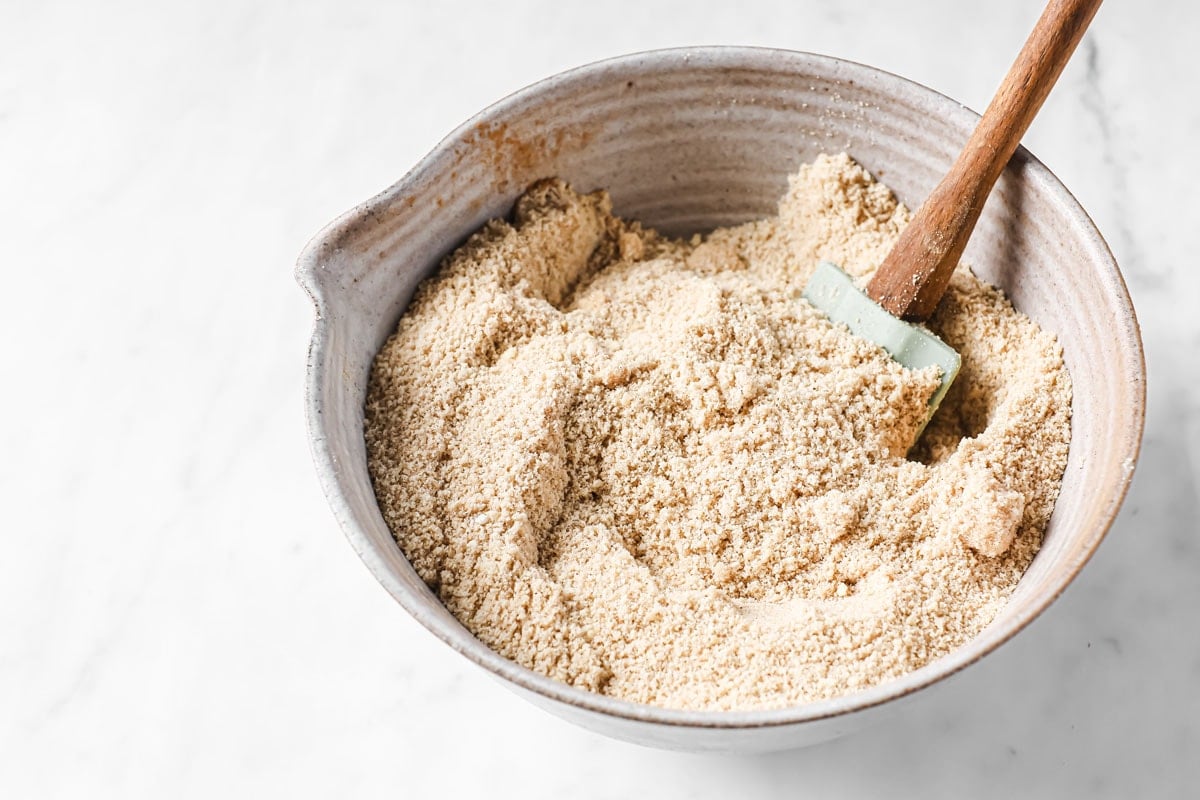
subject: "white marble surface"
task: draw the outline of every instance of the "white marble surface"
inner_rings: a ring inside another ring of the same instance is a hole
[[[1059,603],[1016,640],[890,724],[798,754],[751,758],[665,754],[599,738],[537,711],[461,660],[406,616],[371,578],[339,534],[316,485],[306,445],[300,392],[311,312],[290,271],[301,245],[327,220],[396,179],[442,135],[486,103],[554,71],[625,51],[685,44],[760,44],[832,53],[910,76],[981,109],[1037,14],[1039,2],[624,2],[385,3],[381,2],[0,4],[0,213],[4,292],[0,459],[4,541],[0,569],[0,797],[362,796],[657,797],[764,796],[1185,797],[1200,783],[1200,382],[1200,206],[1196,43],[1200,6],[1189,2],[1109,3],[1026,141],[1090,209],[1122,264],[1143,323],[1150,370],[1149,420],[1142,463],[1121,519],[1094,560]]]

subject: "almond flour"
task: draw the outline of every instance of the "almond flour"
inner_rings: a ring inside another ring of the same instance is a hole
[[[864,279],[880,263],[910,216],[885,188],[845,155],[819,158],[794,175],[776,217],[679,242],[613,216],[605,193],[578,195],[560,181],[541,181],[520,198],[511,221],[488,223],[426,280],[373,365],[364,424],[369,464],[381,510],[404,553],[453,614],[489,647],[522,665],[572,685],[637,702],[689,709],[746,709],[784,706],[848,693],[912,671],[964,644],[992,621],[1038,549],[1065,468],[1070,430],[1070,384],[1057,342],[961,266],[930,326],[964,357],[962,372],[916,449],[908,453],[937,374],[905,370],[875,346],[830,323],[800,297],[809,272],[823,258]]]

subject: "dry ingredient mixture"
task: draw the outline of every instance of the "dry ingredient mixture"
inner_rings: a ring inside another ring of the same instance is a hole
[[[679,242],[613,216],[605,193],[578,195],[559,180],[540,181],[519,200],[511,222],[492,221],[449,258],[423,286],[374,363],[365,414],[369,465],[381,509],[404,553],[453,614],[489,647],[527,667],[570,684],[636,702],[691,709],[742,709],[784,706],[848,693],[912,671],[968,641],[993,619],[1038,549],[1069,452],[1071,388],[1057,342],[961,266],[929,327],[963,355],[963,369],[928,430],[908,453],[937,373],[908,371],[875,346],[830,323],[800,297],[808,275],[821,258],[864,278],[882,261],[910,214],[847,155],[821,157],[794,175],[776,217]]]

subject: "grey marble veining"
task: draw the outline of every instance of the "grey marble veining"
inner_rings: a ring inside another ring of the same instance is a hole
[[[439,793],[505,797],[721,796],[1184,797],[1200,783],[1200,500],[1200,270],[1196,269],[1200,107],[1195,101],[1194,39],[1200,8],[1188,2],[1107,3],[1025,142],[1076,194],[1113,245],[1141,317],[1149,367],[1149,417],[1141,464],[1122,516],[1097,555],[1059,602],[1014,641],[881,727],[804,752],[759,758],[698,757],[639,749],[574,729],[517,699],[423,632],[376,585],[341,538],[315,483],[303,434],[301,383],[311,310],[290,277],[294,256],[321,224],[398,177],[444,133],[497,97],[555,71],[619,52],[691,43],[761,44],[830,53],[898,72],[982,109],[1038,12],[1039,3],[872,2],[608,3],[602,8],[515,0],[509,3],[7,4],[0,12],[0,218],[6,246],[4,428],[0,433],[5,550],[0,569],[0,795],[7,797],[137,797],[272,794],[389,797]]]

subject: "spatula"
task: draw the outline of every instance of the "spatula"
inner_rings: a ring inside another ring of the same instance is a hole
[[[837,265],[821,262],[805,286],[804,297],[833,321],[847,325],[854,334],[877,343],[897,361],[912,370],[936,365],[941,371],[940,383],[930,400],[925,422],[930,420],[960,369],[960,356],[933,333],[916,324],[930,317],[943,295],[990,192],[1101,4],[1101,0],[1051,0],[1046,8],[955,163],[913,217],[863,292]]]

